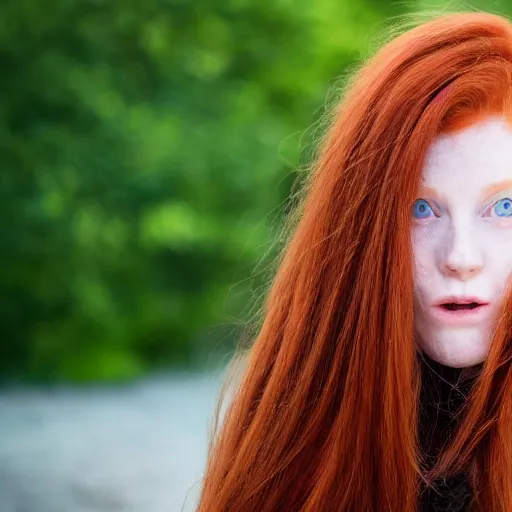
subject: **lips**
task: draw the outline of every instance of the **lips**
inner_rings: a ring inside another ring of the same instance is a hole
[[[486,320],[491,312],[491,308],[489,302],[481,298],[477,297],[450,296],[439,299],[432,307],[432,316],[439,322],[444,324],[459,325],[472,325],[480,323]]]

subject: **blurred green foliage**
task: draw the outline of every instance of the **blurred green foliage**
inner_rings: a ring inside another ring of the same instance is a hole
[[[299,149],[304,132],[320,115],[329,87],[360,54],[382,19],[403,12],[405,7],[382,0],[337,1],[275,0],[126,0],[111,2],[100,0],[4,0],[0,5],[0,98],[1,214],[0,373],[9,376],[80,381],[129,378],[161,365],[189,365],[208,357],[220,343],[232,343],[238,335],[235,319],[242,319],[251,297],[251,274],[279,220],[279,207],[289,194],[300,159]]]

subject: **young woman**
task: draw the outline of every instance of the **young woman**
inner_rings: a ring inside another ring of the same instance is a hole
[[[211,452],[198,510],[202,512],[345,511],[353,512],[439,510],[512,511],[512,435],[511,306],[507,285],[512,271],[512,25],[503,17],[482,13],[458,13],[427,21],[387,43],[354,77],[335,111],[306,188],[293,230],[266,299],[263,319],[249,354],[245,373]]]

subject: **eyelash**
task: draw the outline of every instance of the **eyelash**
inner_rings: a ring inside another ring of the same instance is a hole
[[[419,198],[413,203],[412,210],[413,217],[416,219],[423,219],[430,218],[431,215],[422,216],[418,215],[415,215],[415,209],[418,206],[424,205],[428,206],[429,210],[435,217],[439,217],[441,215],[436,213],[436,208],[431,205],[430,202],[422,198]],[[491,217],[509,218],[512,217],[512,198],[505,197],[497,200],[492,203],[485,211],[487,213],[490,209],[492,213],[492,211],[499,203],[507,200],[510,206],[506,207],[505,210],[510,210],[510,215],[488,215]],[[420,214],[425,212],[416,211],[416,213]]]

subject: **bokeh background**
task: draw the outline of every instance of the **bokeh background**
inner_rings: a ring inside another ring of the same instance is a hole
[[[52,512],[193,510],[206,455],[207,431],[225,363],[261,297],[276,250],[275,241],[292,192],[304,173],[318,135],[325,106],[337,94],[352,66],[371,53],[375,39],[396,17],[427,9],[457,10],[461,4],[429,1],[333,0],[5,0],[0,3],[0,218],[2,222],[0,250],[0,511]],[[472,1],[472,7],[512,15],[512,2]]]

